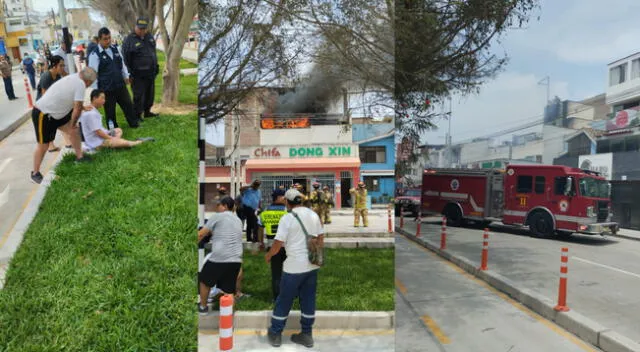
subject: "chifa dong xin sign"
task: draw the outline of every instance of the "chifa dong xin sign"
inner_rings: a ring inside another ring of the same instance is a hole
[[[252,155],[256,158],[276,158],[283,157],[288,158],[321,157],[343,157],[356,156],[353,155],[355,148],[347,145],[326,145],[322,146],[304,146],[272,147],[262,147],[254,149]]]

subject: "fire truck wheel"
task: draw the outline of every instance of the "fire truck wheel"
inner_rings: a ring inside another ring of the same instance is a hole
[[[548,214],[541,212],[535,212],[528,221],[530,230],[535,236],[542,237],[546,237],[551,236],[554,232],[553,224],[552,220]]]
[[[447,225],[450,226],[457,227],[462,225],[463,220],[462,215],[460,210],[456,205],[450,204],[445,207],[445,209],[443,213],[447,220]]]

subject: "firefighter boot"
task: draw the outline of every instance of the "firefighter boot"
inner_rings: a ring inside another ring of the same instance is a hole
[[[368,209],[361,209],[362,213],[363,223],[364,227],[368,227]]]

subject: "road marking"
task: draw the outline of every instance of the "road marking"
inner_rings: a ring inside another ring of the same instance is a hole
[[[425,314],[421,318],[421,319],[425,324],[432,332],[442,345],[443,344],[450,344],[450,340],[437,324],[432,318]]]
[[[1,207],[6,203],[7,203],[9,199],[10,185],[7,185],[0,195],[0,207]]]
[[[391,335],[395,335],[395,329],[373,330],[322,330],[321,329],[312,331],[314,336],[370,336]],[[233,331],[235,336],[266,336],[266,330],[260,329],[237,329]],[[219,335],[219,330],[203,329],[198,331],[199,334],[212,335]],[[283,335],[287,336],[298,332],[297,330],[284,330]]]
[[[7,165],[12,161],[12,158],[7,158],[9,159],[5,159],[2,163],[1,165],[0,163],[0,173],[2,173],[2,172]]]
[[[509,303],[516,308],[550,329],[559,335],[565,338],[577,346],[585,351],[592,352],[598,352],[594,348],[574,335],[568,332],[554,323],[541,316],[527,307],[513,299],[504,293],[496,289],[485,282],[465,271],[453,263],[437,255],[437,254],[402,235],[407,241],[413,244],[418,248],[426,252],[440,260],[457,272],[479,284]]]
[[[8,239],[9,234],[10,234],[18,221],[31,201],[39,187],[39,185],[34,185],[28,197],[23,204],[20,212],[13,222],[9,228],[0,238],[0,249]],[[48,164],[44,173],[45,176],[49,172],[52,167],[54,162],[55,162],[56,158],[54,158]]]
[[[395,278],[395,285],[398,289],[403,295],[406,295],[407,291],[407,289],[406,288],[398,278]]]
[[[637,277],[635,278],[640,278],[640,275],[635,273],[629,272],[621,269],[606,265],[590,261],[582,258],[576,257],[571,257],[571,259],[577,260],[597,266],[615,271],[632,276]]]

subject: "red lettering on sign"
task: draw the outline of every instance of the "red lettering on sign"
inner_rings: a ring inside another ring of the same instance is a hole
[[[279,150],[275,147],[271,149],[260,148],[256,148],[254,151],[254,156],[258,158],[263,157],[279,157],[281,156]]]

